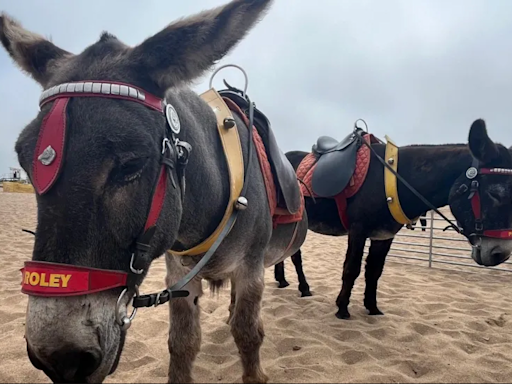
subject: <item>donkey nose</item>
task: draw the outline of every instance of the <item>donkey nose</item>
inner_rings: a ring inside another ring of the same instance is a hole
[[[95,372],[101,364],[103,358],[103,354],[99,348],[88,348],[86,349],[75,346],[68,346],[55,351],[49,351],[46,348],[39,351],[34,351],[29,348],[29,356],[32,363],[35,367],[44,371],[51,377],[54,382],[85,382],[85,379]]]

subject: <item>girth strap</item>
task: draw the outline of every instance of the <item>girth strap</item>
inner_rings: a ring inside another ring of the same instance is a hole
[[[392,216],[393,216],[394,220],[403,225],[412,224],[418,219],[412,220],[408,218],[403,211],[399,199],[398,192],[397,179],[394,173],[390,171],[387,167],[384,167],[384,171],[385,191],[389,209]],[[397,173],[398,165],[398,156],[399,148],[386,134],[385,138],[387,142],[386,144],[385,157],[386,161],[391,169]]]
[[[232,214],[243,187],[244,181],[244,166],[243,155],[238,131],[231,112],[222,98],[216,90],[212,88],[199,96],[211,107],[215,114],[217,121],[217,127],[224,151],[228,167],[230,184],[230,192],[229,201],[222,219],[215,231],[205,240],[198,245],[190,249],[182,251],[169,250],[172,254],[182,256],[193,256],[205,253],[210,249],[223,230],[229,223],[229,232],[235,220],[228,220]],[[229,124],[224,123],[229,120]]]

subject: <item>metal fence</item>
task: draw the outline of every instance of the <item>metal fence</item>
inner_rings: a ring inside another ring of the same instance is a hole
[[[432,211],[421,219],[426,219],[427,223],[424,232],[419,219],[413,231],[404,226],[396,235],[389,253],[388,257],[400,260],[395,261],[409,264],[426,265],[431,268],[433,267],[454,270],[469,270],[472,268],[484,269],[492,273],[496,271],[507,272],[512,272],[512,263],[508,261],[496,267],[483,267],[476,264],[471,257],[471,247],[463,236],[452,230],[444,230],[447,224],[440,216]],[[450,218],[453,217],[447,209],[443,209],[443,214]],[[370,241],[366,241],[365,252],[367,255],[369,249]]]

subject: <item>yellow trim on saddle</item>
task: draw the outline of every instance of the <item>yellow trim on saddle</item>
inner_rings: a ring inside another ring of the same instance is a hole
[[[215,231],[204,241],[198,245],[190,249],[183,251],[179,251],[169,250],[172,254],[180,256],[190,256],[199,255],[207,252],[219,236],[226,225],[228,220],[231,215],[242,190],[244,181],[244,165],[243,156],[240,139],[236,125],[230,128],[225,128],[224,123],[225,118],[229,118],[234,119],[232,113],[217,91],[212,88],[199,96],[213,109],[217,119],[217,127],[222,144],[229,171],[230,189],[230,194],[229,201],[222,219]]]
[[[409,219],[402,210],[398,196],[397,177],[386,167],[384,167],[384,173],[385,191],[389,209],[395,221],[401,224],[407,225],[411,225],[415,222]],[[385,156],[386,163],[396,172],[398,168],[398,157],[399,147],[385,134],[386,143]]]

